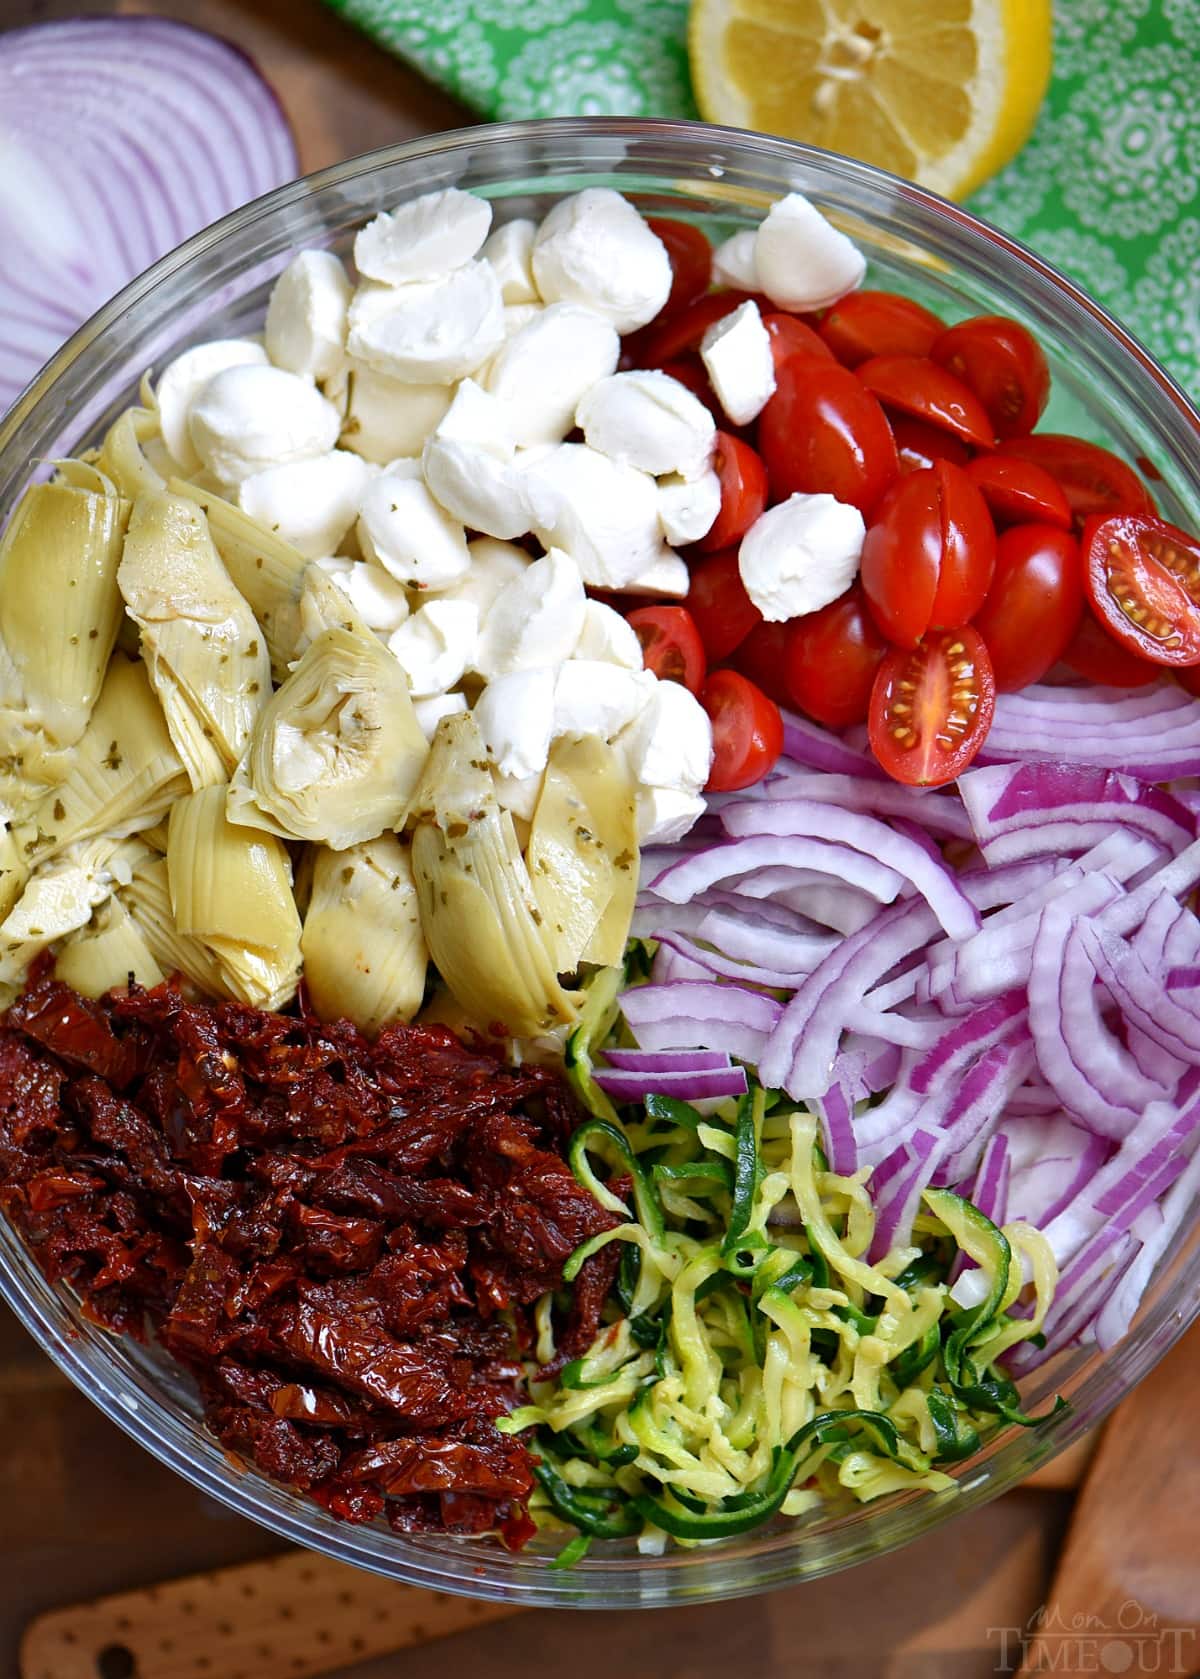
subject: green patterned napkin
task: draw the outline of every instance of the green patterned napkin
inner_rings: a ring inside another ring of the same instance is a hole
[[[1200,0],[1055,0],[1055,75],[1035,132],[1017,160],[973,197],[971,208],[1031,245],[1072,277],[1130,327],[1195,398],[1200,388]],[[329,0],[380,42],[487,116],[510,119],[572,114],[694,116],[685,45],[687,0]]]

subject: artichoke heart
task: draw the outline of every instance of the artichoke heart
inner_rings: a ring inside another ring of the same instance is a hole
[[[554,965],[559,973],[573,971],[583,959],[604,967],[622,962],[637,890],[638,856],[635,788],[622,757],[604,741],[593,737],[577,740],[559,739],[552,749],[526,849],[526,861]]]
[[[161,495],[166,489],[166,482],[147,457],[143,445],[161,437],[157,412],[143,407],[126,409],[105,436],[96,464],[113,482],[121,495],[132,501],[143,495]]]
[[[0,927],[0,981],[12,983],[19,980],[35,957],[57,940],[86,925],[96,907],[132,878],[133,867],[146,856],[146,849],[138,841],[105,836],[72,847],[34,871],[21,896]]]
[[[31,862],[25,857],[23,847],[17,834],[11,827],[5,826],[0,831],[0,920],[7,916],[19,898],[33,868]]]
[[[254,1007],[280,1009],[295,993],[300,971],[300,919],[292,892],[290,863],[284,845],[275,836],[231,823],[226,816],[226,788],[214,785],[180,799],[171,811],[168,834],[167,879],[174,925],[179,935],[196,940],[210,953],[223,978],[223,991]]]
[[[479,729],[469,712],[443,718],[411,808],[413,870],[425,939],[436,968],[471,1020],[481,1029],[499,1036],[532,1037],[574,1019],[576,1001],[560,987],[542,919],[510,817],[496,802]]]
[[[69,770],[61,785],[47,792],[18,833],[22,852],[29,859],[47,858],[73,842],[104,834],[123,836],[160,821],[189,783],[173,745],[159,704],[143,665],[115,652],[87,730],[69,757]]]
[[[207,518],[213,541],[234,585],[249,604],[263,632],[276,680],[282,682],[298,650],[300,639],[300,599],[310,560],[229,502],[182,479],[172,478],[167,486],[172,493],[196,503]]]
[[[96,910],[87,926],[69,935],[56,955],[55,976],[84,996],[97,998],[114,989],[134,983],[149,988],[161,983],[165,977],[140,930],[119,899],[114,896]]]
[[[422,1005],[428,959],[408,847],[390,833],[338,853],[324,847],[314,848],[310,897],[301,941],[305,981],[312,1006],[323,1021],[346,1017],[372,1036],[394,1021],[409,1021]]]
[[[256,718],[271,696],[270,666],[264,637],[247,602],[236,590],[215,548],[204,515],[191,501],[166,494],[140,496],[133,507],[117,580],[131,616],[140,628],[143,655],[166,717],[168,729],[194,789],[225,782],[246,749]]]
[[[315,639],[258,719],[249,749],[234,778],[229,797],[230,819],[287,837],[324,843],[339,852],[396,826],[428,754],[427,741],[417,721],[403,669],[376,637],[334,626]]]
[[[218,963],[201,942],[178,932],[171,907],[166,857],[148,856],[132,870],[131,883],[118,893],[118,899],[127,910],[159,969],[166,975],[182,974],[206,997],[224,997],[230,995]]]
[[[0,814],[17,815],[45,788],[61,778],[64,765],[54,752],[75,745],[88,725],[123,616],[117,574],[129,506],[102,475],[84,466],[92,488],[59,482],[34,485],[25,493],[0,540]]]

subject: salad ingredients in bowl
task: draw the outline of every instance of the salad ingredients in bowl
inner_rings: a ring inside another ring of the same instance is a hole
[[[1200,772],[1194,539],[1160,517],[1140,475],[1100,444],[1038,427],[1055,387],[1036,333],[1008,314],[940,308],[877,285],[859,246],[797,190],[780,191],[751,226],[709,240],[707,220],[588,182],[527,214],[452,184],[396,196],[331,249],[291,250],[259,312],[154,361],[137,392],[17,503],[3,535],[4,712],[0,1201],[42,1272],[99,1323],[176,1362],[213,1438],[291,1492],[300,1533],[485,1536],[563,1565],[563,1581],[638,1558],[686,1559],[703,1543],[777,1545],[876,1508],[941,1507],[1012,1434],[1061,1439],[1078,1349],[1116,1349],[1190,1223],[1196,1187],[1200,845],[1189,778]]]

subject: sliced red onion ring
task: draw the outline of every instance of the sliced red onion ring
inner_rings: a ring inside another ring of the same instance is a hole
[[[1031,856],[1085,851],[1108,836],[1115,825],[1130,827],[1176,852],[1196,838],[1193,814],[1168,794],[1128,776],[1084,766],[1043,763],[975,769],[964,774],[958,784],[977,842],[989,864],[1011,863]]]
[[[1108,1351],[1128,1332],[1153,1271],[1177,1235],[1185,1219],[1193,1213],[1197,1195],[1200,1191],[1200,1150],[1192,1155],[1185,1169],[1164,1197],[1161,1206],[1162,1219],[1155,1231],[1144,1240],[1117,1287],[1110,1294],[1097,1317],[1095,1325],[1096,1342],[1102,1351]]]
[[[855,749],[843,739],[798,714],[783,711],[783,758],[813,769],[881,781],[888,779],[878,762],[866,752]]]
[[[832,1085],[828,1092],[816,1102],[816,1109],[821,1128],[823,1143],[830,1170],[836,1174],[847,1176],[856,1171],[858,1163],[854,1131],[854,1105],[846,1085],[839,1082]]]
[[[966,937],[979,926],[979,914],[958,885],[955,877],[939,856],[936,860],[917,842],[873,817],[857,812],[848,812],[810,800],[786,800],[775,802],[749,802],[724,809],[721,820],[727,831],[737,839],[769,835],[799,839],[820,836],[878,860],[902,876],[928,902],[947,934],[957,938]]]
[[[715,884],[750,871],[782,867],[815,871],[861,889],[882,903],[894,900],[904,882],[903,874],[853,848],[821,838],[766,831],[734,842],[716,845],[678,861],[649,881],[650,890],[669,903],[685,903]]]
[[[5,148],[0,200],[0,414],[78,325],[157,258],[227,213],[296,176],[298,156],[279,102],[244,54],[219,38],[166,18],[126,16],[70,18],[0,33],[0,100]]]
[[[913,1221],[919,1208],[922,1192],[928,1187],[944,1146],[944,1140],[923,1129],[917,1129],[902,1147],[906,1158],[903,1168],[887,1179],[880,1190],[877,1185],[878,1173],[871,1179],[875,1197],[876,1223],[867,1258],[873,1263],[878,1262],[895,1246],[906,1245],[911,1239]]]
[[[671,1096],[684,1101],[707,1100],[738,1096],[748,1089],[746,1070],[739,1066],[722,1070],[654,1073],[643,1071],[596,1069],[593,1074],[596,1083],[614,1100],[621,1103],[642,1101],[649,1093]]]
[[[1108,1216],[1097,1210],[1100,1201],[1112,1209],[1127,1205],[1152,1175],[1182,1156],[1185,1147],[1193,1144],[1200,1130],[1200,1069],[1190,1068],[1174,1097],[1149,1104],[1120,1146],[1068,1204],[1041,1225],[1061,1266],[1071,1259]]]
[[[682,934],[662,928],[656,935],[660,942],[715,976],[734,980],[741,983],[772,988],[793,988],[802,983],[821,958],[824,952],[813,952],[809,965],[803,969],[779,970],[731,959],[716,951],[711,950]]]
[[[1043,1229],[1072,1203],[1090,1182],[1113,1150],[1108,1140],[1088,1131],[1063,1115],[1047,1120],[1043,1113],[1034,1123],[1010,1116],[1003,1122],[1014,1164],[1010,1187],[1010,1204],[1013,1216],[1018,1216]]]
[[[684,981],[671,984],[652,984],[631,988],[621,995],[621,1009],[641,1048],[651,1050],[680,1048],[721,1050],[751,1063],[759,1063],[767,1038],[781,1015],[781,1004],[763,994],[713,982]]]
[[[679,1050],[647,1051],[613,1047],[604,1049],[605,1060],[614,1068],[631,1071],[656,1073],[728,1070],[731,1065],[727,1053],[703,1050]]]
[[[937,923],[931,910],[917,899],[890,907],[865,929],[847,939],[824,960],[793,996],[768,1040],[760,1066],[760,1075],[766,1086],[784,1088],[797,1100],[813,1099],[827,1092],[846,1013],[891,967],[924,944]]]
[[[972,832],[969,819],[959,799],[888,781],[866,779],[861,775],[846,775],[793,770],[786,768],[766,785],[762,796],[767,800],[799,798],[837,805],[840,809],[858,811],[880,817],[908,817],[930,832],[969,840]],[[729,796],[728,802],[743,802],[745,796]]]
[[[859,931],[877,916],[881,901],[859,887],[846,885],[810,871],[768,867],[742,876],[733,877],[726,883],[735,896],[771,901],[774,906],[789,909],[811,921],[847,936]]]
[[[998,697],[993,724],[980,760],[987,763],[1069,759],[1075,763],[1125,771],[1153,782],[1200,773],[1200,704],[1175,685],[1165,682],[1133,695],[1120,689],[1036,687]]]
[[[1152,973],[1129,942],[1085,922],[1080,929],[1085,948],[1099,975],[1123,1014],[1163,1049],[1192,1066],[1200,1064],[1200,1015],[1181,1004],[1156,975]]]
[[[934,1181],[950,1186],[973,1173],[991,1143],[1014,1090],[1026,1079],[1035,1059],[1028,1022],[1019,1020],[969,1068],[947,1106],[942,1123],[948,1142]]]
[[[973,1182],[965,1187],[966,1196],[983,1216],[999,1227],[1006,1222],[1011,1166],[1011,1160],[1007,1138],[1001,1133],[995,1133],[986,1145]],[[961,1249],[955,1259],[947,1280],[952,1286],[964,1270],[976,1269],[976,1263]],[[944,1162],[939,1175],[944,1175]]]

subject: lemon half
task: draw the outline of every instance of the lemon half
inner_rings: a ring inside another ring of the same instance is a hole
[[[691,71],[698,105],[706,120],[763,131],[827,148],[882,166],[949,197],[964,197],[1011,159],[1028,136],[1047,87],[1051,66],[1051,0],[692,0],[689,27]]]

